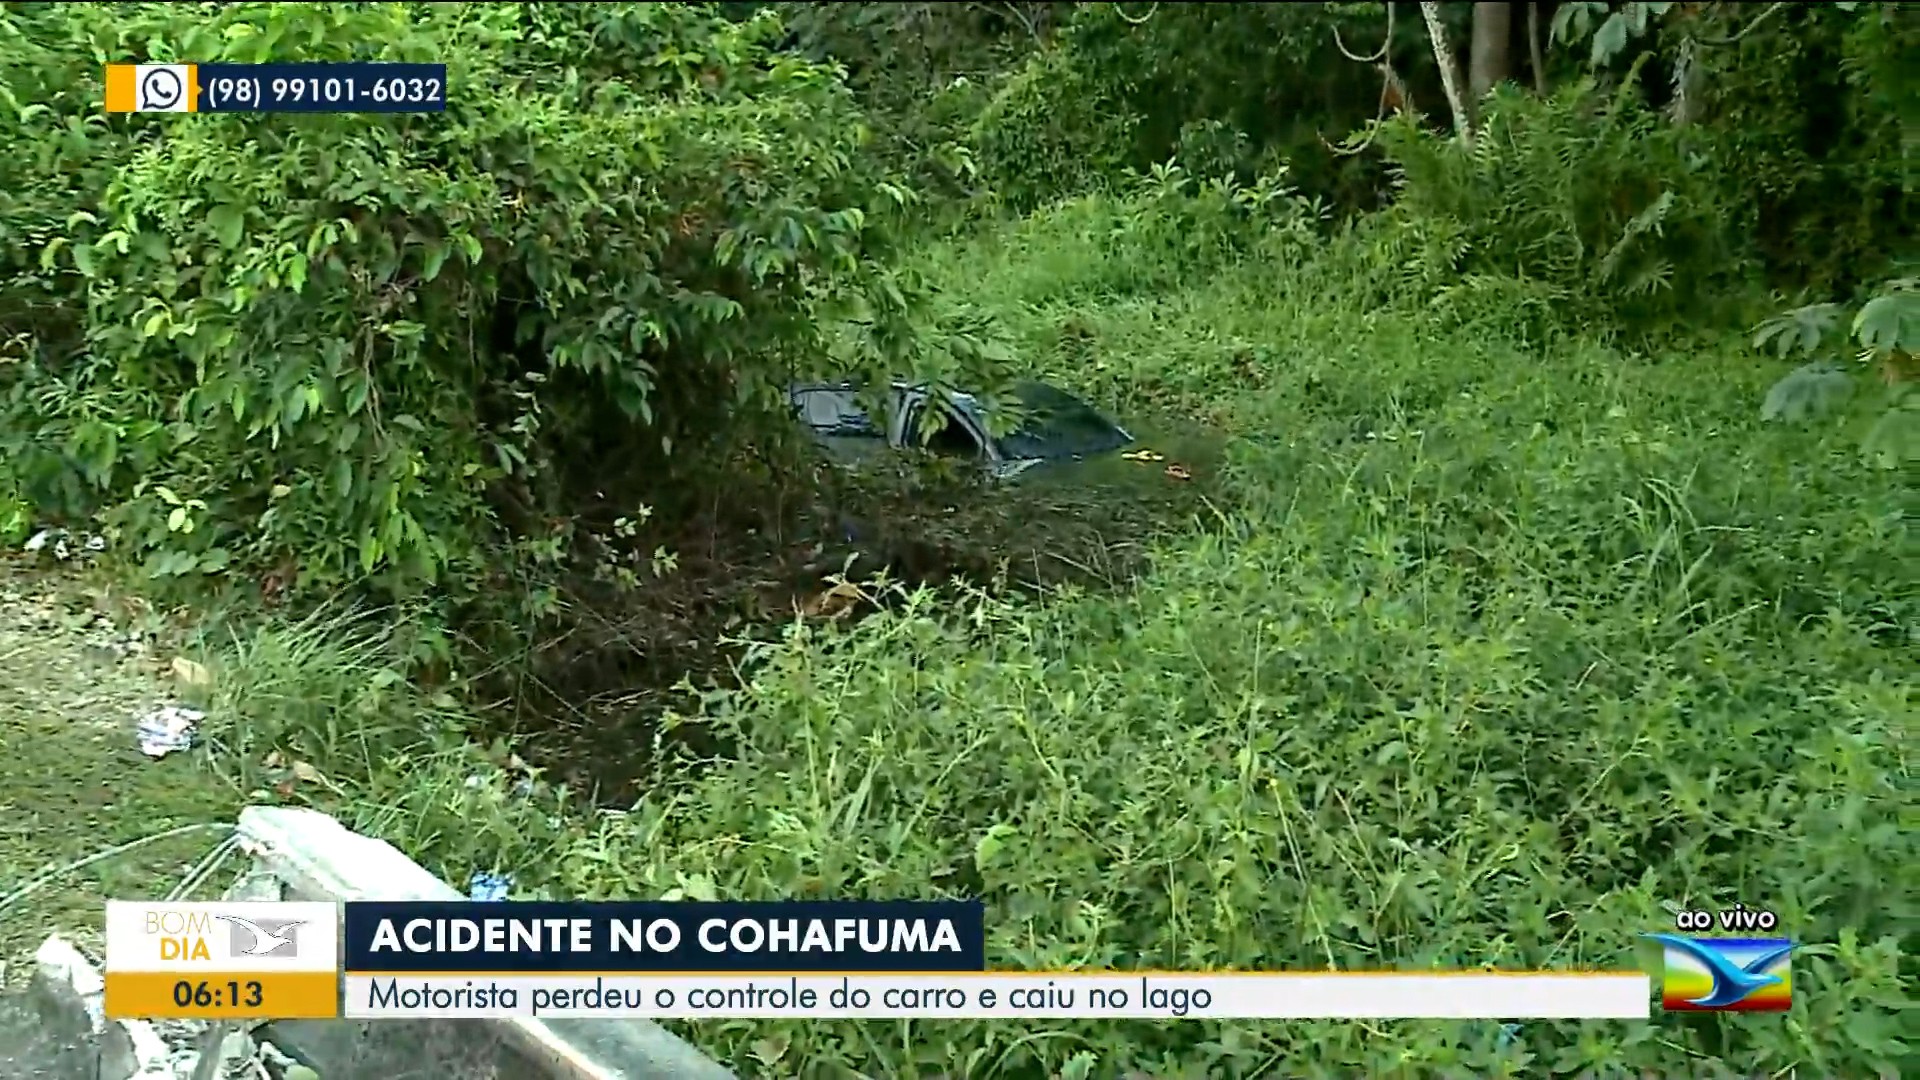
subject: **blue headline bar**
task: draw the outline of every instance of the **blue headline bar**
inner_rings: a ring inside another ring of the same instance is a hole
[[[380,63],[280,63],[272,64],[195,64],[197,90],[196,112],[436,112],[446,109],[446,65],[438,64]]]
[[[984,906],[978,901],[798,902],[448,902],[350,902],[345,905],[344,946],[346,973],[469,972],[881,972],[978,971],[985,970]]]

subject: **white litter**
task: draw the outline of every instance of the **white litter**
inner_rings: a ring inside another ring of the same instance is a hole
[[[149,712],[139,719],[137,731],[141,752],[152,758],[159,759],[173,752],[186,750],[191,746],[199,724],[206,714],[198,710],[169,705]]]
[[[82,533],[77,537],[65,529],[54,527],[38,530],[23,546],[23,550],[29,553],[49,552],[57,561],[68,561],[78,556],[84,558],[104,552],[107,546],[106,538],[98,534]],[[77,540],[79,546],[77,550],[74,545]]]

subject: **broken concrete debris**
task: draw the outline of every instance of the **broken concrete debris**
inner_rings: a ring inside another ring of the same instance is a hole
[[[87,1056],[98,1063],[90,1072],[100,1080],[186,1080],[203,1074],[198,1046],[210,1026],[202,1022],[178,1020],[143,1021],[106,1019],[104,1008],[104,976],[91,960],[65,938],[54,934],[36,951],[34,972],[27,989],[28,1001],[41,1023],[65,1045],[85,1045]],[[218,1060],[210,1075],[228,1079],[270,1077],[280,1080],[318,1080],[315,1072],[252,1032],[241,1030],[224,1035],[217,1049]]]

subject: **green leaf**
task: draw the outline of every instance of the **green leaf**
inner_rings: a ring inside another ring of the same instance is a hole
[[[352,493],[353,471],[350,459],[345,456],[335,456],[330,471],[330,480],[335,498],[343,502],[347,500]]]
[[[240,207],[229,204],[216,205],[209,213],[208,221],[221,245],[230,249],[238,246],[243,235],[245,222],[244,213]]]
[[[422,274],[423,280],[431,282],[438,277],[451,251],[449,247],[443,244],[433,243],[428,246]]]
[[[1863,439],[1862,451],[1879,466],[1891,469],[1909,465],[1920,460],[1920,394],[1913,394],[1904,402],[1889,409],[1879,418]]]
[[[1594,34],[1591,51],[1590,64],[1595,67],[1603,66],[1625,49],[1629,40],[1629,29],[1626,15],[1616,12],[1608,17]]]
[[[1796,352],[1806,353],[1816,349],[1825,336],[1838,322],[1841,309],[1837,304],[1824,303],[1804,306],[1763,322],[1755,329],[1754,346],[1760,350],[1771,346],[1776,355],[1783,358]]]
[[[976,842],[974,853],[975,868],[983,871],[989,867],[1003,847],[1005,838],[1017,832],[1014,826],[1006,823],[998,823],[991,826]]]
[[[1766,421],[1781,420],[1795,422],[1831,411],[1846,400],[1852,393],[1853,381],[1846,373],[1824,363],[1814,363],[1797,368],[1779,381],[1770,389],[1762,406],[1762,419]]]
[[[1920,352],[1920,293],[1897,291],[1876,297],[1863,306],[1854,319],[1851,327],[1853,335],[1863,347],[1885,352]]]
[[[1550,40],[1563,45],[1579,41],[1590,32],[1593,19],[1607,11],[1607,4],[1596,0],[1578,0],[1561,5],[1556,12],[1551,25]]]
[[[287,280],[293,292],[300,292],[303,288],[308,276],[309,261],[307,256],[303,253],[296,252],[290,259],[286,267]]]

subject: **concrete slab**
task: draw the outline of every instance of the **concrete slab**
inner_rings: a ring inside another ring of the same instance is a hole
[[[498,1061],[502,1078],[542,1075],[560,1080],[733,1080],[732,1072],[649,1020],[521,1020],[412,1022],[277,1021],[268,1040],[324,1075],[377,1075],[399,1078],[398,1063],[408,1054],[432,1075],[484,1078],[477,1061],[450,1072],[433,1056],[441,1051],[470,1050]],[[239,815],[240,844],[259,868],[281,884],[285,900],[460,900],[463,895],[386,842],[352,832],[331,816],[307,808],[249,807]],[[382,1062],[373,1073],[369,1055]]]
[[[108,1020],[104,1012],[104,977],[88,958],[62,936],[50,936],[35,954],[35,971],[29,984],[27,999],[51,1038],[69,1047],[68,1060],[91,1058],[91,1072],[95,1080],[174,1080],[175,1053],[148,1022]]]

